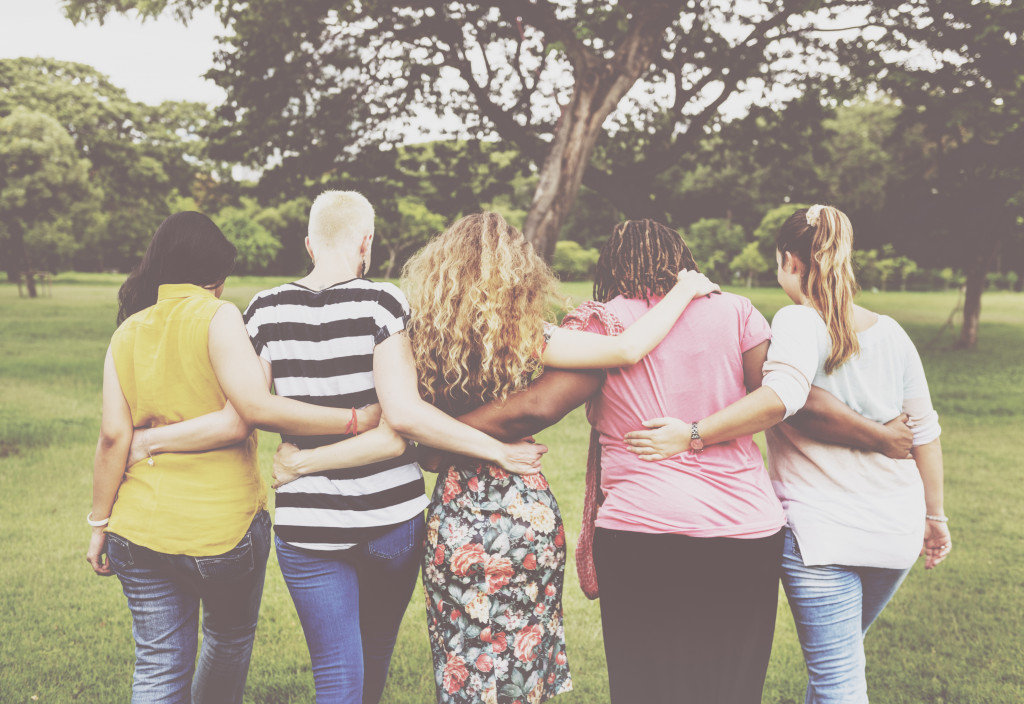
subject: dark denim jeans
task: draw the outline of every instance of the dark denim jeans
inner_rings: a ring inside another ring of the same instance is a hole
[[[206,557],[164,554],[138,545],[112,532],[107,535],[107,555],[121,583],[133,617],[133,634],[137,645],[132,695],[133,704],[159,703],[164,704],[228,704],[241,702],[251,656],[269,551],[271,521],[267,511],[260,511],[237,547],[221,555]],[[197,666],[196,661],[200,603],[202,607],[203,643]]]
[[[276,538],[276,546],[279,565],[296,607],[310,653],[318,704],[376,704],[381,698],[400,624],[414,588],[422,556],[425,534],[423,515],[418,515],[377,538],[346,550],[320,552],[296,548]]]

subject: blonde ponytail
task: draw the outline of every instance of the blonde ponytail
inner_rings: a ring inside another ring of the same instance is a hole
[[[825,374],[830,374],[860,351],[853,318],[853,299],[858,289],[852,268],[852,225],[845,214],[833,207],[816,205],[808,209],[799,211],[789,218],[780,230],[778,241],[779,251],[792,253],[804,263],[803,291],[824,321],[831,341],[831,348],[824,364]]]

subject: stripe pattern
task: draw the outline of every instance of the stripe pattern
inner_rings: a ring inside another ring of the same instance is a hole
[[[356,278],[316,292],[293,282],[256,294],[243,316],[255,352],[271,363],[276,394],[313,404],[338,408],[357,407],[378,402],[373,375],[373,352],[377,344],[405,329],[410,310],[402,292],[393,285]],[[423,511],[428,503],[422,473],[410,449],[401,457],[354,468],[332,470],[304,477],[278,488],[276,498],[275,529],[279,538],[295,547],[316,550],[346,549],[369,539]],[[330,444],[347,438],[342,435],[285,436],[281,438],[304,449]]]

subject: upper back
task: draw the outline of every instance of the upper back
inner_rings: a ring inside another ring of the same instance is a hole
[[[121,387],[131,410],[134,425],[162,425],[198,416],[221,409],[226,401],[209,360],[208,342],[210,322],[221,306],[228,303],[217,298],[209,291],[190,284],[161,285],[157,303],[129,317],[115,332],[111,341],[111,348]]]
[[[607,394],[620,395],[646,417],[667,416],[686,418],[702,418],[744,396],[743,353],[769,338],[769,324],[745,297],[727,293],[693,300],[661,344],[639,363],[631,367],[609,371],[605,386]],[[627,328],[651,307],[644,301],[617,297],[606,305]]]

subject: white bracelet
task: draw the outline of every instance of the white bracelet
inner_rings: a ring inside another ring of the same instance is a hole
[[[92,514],[91,510],[87,516],[87,522],[90,526],[95,527],[102,527],[107,525],[109,521],[109,517],[101,520],[92,520]]]
[[[947,523],[949,519],[947,516],[941,515],[936,515],[926,514],[925,517],[928,520],[944,523]]]

